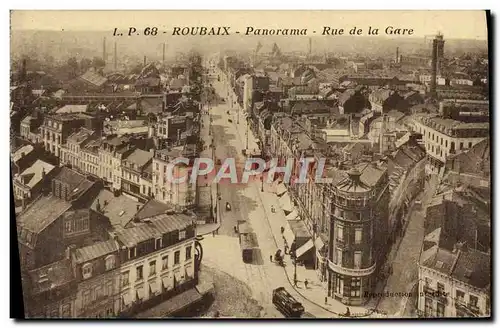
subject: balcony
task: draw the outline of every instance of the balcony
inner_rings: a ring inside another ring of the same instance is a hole
[[[470,303],[466,303],[465,300],[461,299],[456,299],[455,302],[455,307],[456,309],[471,315],[473,316],[477,316],[481,315],[481,312],[478,306]]]
[[[330,260],[328,260],[328,265],[329,269],[339,274],[356,277],[360,277],[367,276],[371,274],[375,271],[376,267],[376,261],[371,267],[362,269],[346,268],[334,263]]]

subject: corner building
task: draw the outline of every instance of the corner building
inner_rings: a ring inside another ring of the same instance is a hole
[[[339,182],[332,190],[332,198],[328,260],[328,295],[346,305],[360,305],[367,302],[376,284],[376,276],[380,265],[385,259],[385,255],[389,246],[387,242],[388,220],[388,205],[389,197],[387,169],[385,165],[364,163],[356,166],[348,172],[348,176]]]

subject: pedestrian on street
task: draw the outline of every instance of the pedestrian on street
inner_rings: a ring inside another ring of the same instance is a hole
[[[270,262],[273,262],[273,255],[270,255]]]
[[[285,227],[281,227],[281,234],[283,234],[285,229],[283,228]]]
[[[288,247],[289,246],[285,245],[284,250],[285,254],[288,254]]]
[[[294,286],[298,288],[298,280],[296,279],[294,279]]]
[[[304,284],[305,285],[305,289],[309,288],[308,287],[308,281],[309,280],[305,279]]]
[[[350,315],[350,311],[348,306],[346,309],[346,311],[345,316],[349,317]]]

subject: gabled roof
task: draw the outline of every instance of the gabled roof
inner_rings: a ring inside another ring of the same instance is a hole
[[[37,234],[41,232],[64,213],[71,208],[71,203],[51,195],[49,196],[44,196],[39,198],[35,201],[23,212],[17,216],[16,220],[18,224],[25,229]]]
[[[165,214],[160,214],[156,216],[148,218],[151,221],[148,223],[144,223],[134,227],[125,229],[117,233],[118,239],[127,247],[133,247],[140,243],[154,238],[158,238],[169,232],[179,231],[185,229],[193,224],[193,218],[184,214],[175,214],[171,215]]]
[[[21,173],[16,179],[18,181],[22,184],[29,188],[32,188],[38,184],[43,178],[43,173],[47,174],[53,170],[54,166],[41,160],[36,160],[36,162],[31,166]]]
[[[105,84],[107,80],[106,78],[95,72],[91,70],[88,70],[88,71],[79,77],[79,79],[96,86],[99,87]]]

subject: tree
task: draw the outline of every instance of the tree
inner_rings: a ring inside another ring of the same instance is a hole
[[[92,60],[91,60],[87,58],[82,58],[80,62],[80,70],[83,72],[87,71],[88,69],[92,67]]]
[[[96,69],[102,68],[105,67],[106,63],[105,62],[102,58],[98,57],[94,57],[92,61],[92,66]]]

